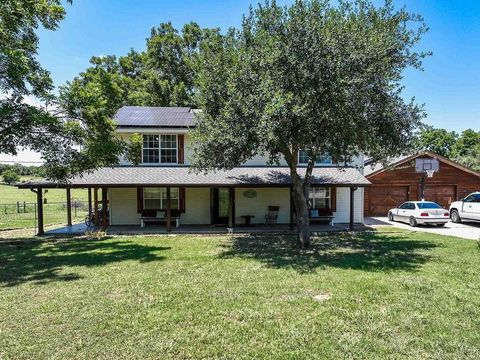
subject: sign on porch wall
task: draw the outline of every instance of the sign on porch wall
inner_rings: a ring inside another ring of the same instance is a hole
[[[256,191],[252,189],[248,189],[243,192],[243,196],[247,198],[255,198],[257,196],[257,192]]]

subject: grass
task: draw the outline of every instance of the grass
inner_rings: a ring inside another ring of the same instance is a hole
[[[0,230],[24,228],[33,228],[35,225],[35,218],[34,203],[36,203],[36,194],[28,189],[19,189],[12,185],[0,184]],[[48,189],[44,196],[48,203],[44,205],[45,219],[45,225],[49,225],[66,223],[66,209],[64,204],[66,203],[66,189]],[[86,189],[71,189],[72,202],[87,202],[88,195]],[[73,222],[82,222],[88,212],[77,210],[77,217],[73,211]],[[21,181],[34,180],[39,178],[23,177]],[[15,205],[19,202],[19,208]],[[23,202],[27,203],[24,208]]]
[[[109,237],[102,240],[90,240],[83,238],[51,239],[47,241],[28,239],[0,240],[0,359],[37,358],[135,358],[139,359],[158,358],[184,359],[189,358],[270,358],[277,359],[398,358],[479,359],[480,352],[480,250],[476,242],[424,233],[391,230],[353,235],[334,235],[315,239],[311,249],[303,251],[292,248],[292,237],[271,235],[254,237],[198,236]],[[321,294],[329,300],[317,301],[313,297]]]
[[[0,204],[15,204],[18,200],[19,202],[36,203],[36,194],[28,189],[19,189],[13,185],[7,185],[3,183],[0,183],[0,192],[1,196],[0,200]],[[44,196],[47,200],[47,202],[66,202],[66,189],[48,189],[48,191]],[[87,201],[88,195],[86,189],[71,189],[72,201]],[[20,181],[32,181],[37,180],[40,178],[28,177],[22,177]]]

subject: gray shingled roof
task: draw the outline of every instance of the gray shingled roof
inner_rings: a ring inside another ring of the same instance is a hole
[[[188,166],[156,167],[140,166],[142,167],[126,167],[102,168],[81,177],[74,178],[67,183],[59,184],[44,182],[38,182],[19,184],[19,187],[28,187],[43,186],[47,187],[62,186],[83,187],[81,186],[102,187],[143,186],[221,186],[270,186],[287,185],[291,183],[288,167],[238,167],[231,170],[211,172],[204,174],[194,174]],[[312,185],[345,185],[366,186],[371,183],[355,168],[318,167],[313,170]]]
[[[380,163],[367,163],[367,159],[365,162],[364,171],[365,176],[367,176],[373,173],[383,169],[385,168],[384,164]],[[412,155],[403,155],[405,156],[401,156],[389,159],[387,162],[387,166],[394,164],[410,157]]]
[[[154,107],[132,106],[124,106],[118,110],[114,118],[116,120],[119,127],[125,126],[132,127],[190,127],[194,125],[194,114],[189,107]]]

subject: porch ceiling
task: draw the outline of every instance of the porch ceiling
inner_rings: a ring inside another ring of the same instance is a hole
[[[62,183],[43,181],[29,182],[18,184],[18,188],[33,188],[37,187],[48,188],[61,187],[59,188],[112,187],[172,186],[195,187],[287,187],[291,185],[290,171],[288,167],[239,167],[226,171],[219,171],[195,174],[188,166],[167,166],[163,167],[145,166],[134,167],[127,166],[125,167],[102,168],[90,173],[84,174]],[[369,181],[362,175],[358,169],[351,167],[319,167],[313,169],[312,185],[322,185],[355,186],[362,187],[370,185]]]

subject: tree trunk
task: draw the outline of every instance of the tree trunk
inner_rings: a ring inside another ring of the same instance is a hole
[[[293,199],[297,216],[297,228],[298,236],[297,243],[300,248],[308,247],[310,244],[309,212],[308,209],[308,187],[305,187],[297,173],[291,175],[293,186]]]

